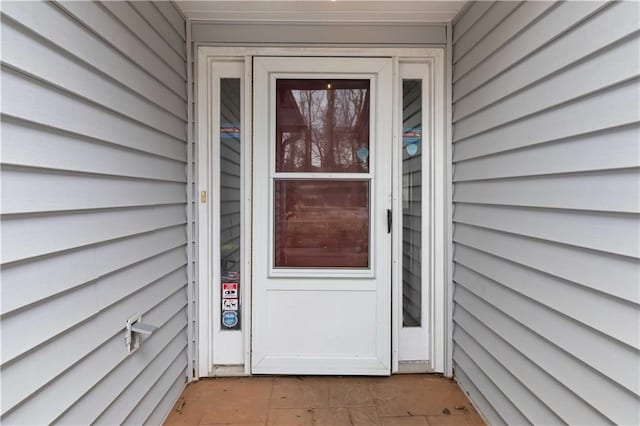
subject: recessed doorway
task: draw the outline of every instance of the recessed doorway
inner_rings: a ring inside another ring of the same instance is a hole
[[[198,142],[200,204],[199,235],[199,375],[263,374],[386,375],[397,372],[444,372],[445,350],[444,225],[444,179],[443,110],[442,54],[441,49],[382,49],[367,55],[351,49],[245,49],[242,56],[227,48],[199,48],[198,114],[208,120],[198,120]]]

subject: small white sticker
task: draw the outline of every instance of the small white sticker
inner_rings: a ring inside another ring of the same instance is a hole
[[[236,311],[238,310],[238,299],[223,299],[222,302],[222,308],[223,310]]]
[[[226,289],[222,291],[224,292],[223,293],[222,297],[226,299],[228,298],[233,299],[237,299],[238,295],[237,289]]]

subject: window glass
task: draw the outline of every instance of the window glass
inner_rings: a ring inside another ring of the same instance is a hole
[[[369,263],[369,181],[302,180],[279,179],[275,180],[275,222],[275,267],[342,267],[367,268]]]
[[[221,78],[220,83],[220,129],[219,133],[220,143],[220,226],[221,295],[225,298],[225,291],[234,286],[236,298],[232,299],[227,298],[222,300],[223,314],[221,318],[222,330],[240,329],[239,306],[240,264],[241,233],[241,148],[240,125],[241,110],[240,106],[241,88],[239,78]],[[233,315],[233,321],[225,323],[225,315]],[[229,312],[224,311],[229,308]]]
[[[403,80],[402,117],[403,121],[402,168],[403,190],[402,194],[403,214],[403,327],[420,327],[422,320],[421,316],[422,310],[421,244],[422,234],[422,140],[422,80]]]
[[[369,80],[351,80],[277,79],[276,87],[276,172],[369,172],[369,129],[370,125],[369,112]]]

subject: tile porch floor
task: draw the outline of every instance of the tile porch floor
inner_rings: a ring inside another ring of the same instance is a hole
[[[188,385],[166,421],[165,425],[313,425],[317,426],[364,425],[426,425],[479,426],[485,424],[455,382],[437,375],[417,375],[383,377],[310,377],[306,376],[225,378],[205,379]]]

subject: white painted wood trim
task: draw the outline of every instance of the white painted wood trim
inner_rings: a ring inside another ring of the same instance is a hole
[[[246,192],[247,181],[246,176],[247,164],[251,164],[247,158],[249,137],[246,136],[245,108],[247,103],[246,98],[245,57],[214,57],[204,56],[199,50],[198,55],[198,77],[199,87],[206,90],[199,90],[198,103],[198,116],[206,118],[198,121],[198,177],[199,222],[198,233],[199,260],[198,264],[199,280],[199,343],[198,347],[199,361],[198,374],[205,377],[216,373],[213,368],[216,359],[225,359],[220,364],[241,365],[246,364],[245,353],[245,330],[250,322],[250,311],[244,294],[250,294],[249,283],[245,278],[248,271],[246,261],[251,239],[246,235],[247,221],[250,227],[250,209],[246,209],[247,201],[243,199],[241,203],[241,210],[244,214],[241,220],[241,254],[243,258],[240,274],[240,284],[242,311],[242,329],[238,331],[229,331],[221,333],[219,321],[220,313],[220,292],[210,292],[220,280],[221,271],[219,270],[220,258],[220,230],[215,219],[220,217],[220,178],[218,173],[220,160],[220,146],[218,142],[219,114],[219,78],[239,78],[243,105],[241,121],[241,150],[244,160],[241,166],[241,188]],[[216,337],[222,340],[218,346],[212,346]],[[203,191],[207,194],[205,203],[200,198]]]
[[[197,74],[196,78],[197,84],[196,96],[197,108],[197,152],[196,157],[198,173],[197,191],[198,205],[198,301],[198,377],[208,377],[211,363],[211,337],[210,333],[211,321],[211,312],[210,289],[211,275],[209,257],[210,238],[209,225],[209,203],[202,203],[199,198],[201,191],[209,192],[208,177],[210,160],[208,146],[210,123],[208,112],[208,107],[210,88],[210,79],[207,71],[210,58],[205,52],[199,49],[197,53]]]
[[[447,290],[446,278],[448,257],[450,256],[447,234],[449,228],[447,196],[449,192],[447,189],[451,181],[447,173],[451,163],[446,161],[449,155],[449,147],[446,143],[445,132],[445,112],[447,108],[444,99],[445,80],[444,49],[438,49],[433,56],[433,99],[431,103],[433,107],[433,132],[434,148],[431,167],[431,178],[433,189],[432,204],[432,223],[433,235],[431,243],[431,260],[433,267],[431,309],[431,365],[434,371],[443,373],[446,361],[446,336],[447,332],[446,309],[450,295]]]
[[[252,113],[252,104],[253,60],[252,56],[245,55],[244,62],[243,99],[244,103],[241,120],[241,149],[244,155],[241,167],[241,185],[243,192],[243,203],[241,203],[242,224],[241,229],[241,255],[243,259],[241,269],[241,279],[244,283],[241,287],[241,296],[244,300],[242,308],[242,327],[244,338],[244,374],[251,375],[251,330],[252,318],[251,314],[253,273],[252,268],[252,253],[253,249],[252,240],[252,214],[253,208],[252,201],[252,187],[253,183],[252,162],[253,155],[252,150],[253,118]]]
[[[196,293],[197,273],[194,269],[194,264],[197,260],[197,250],[192,243],[196,235],[198,219],[197,210],[194,205],[196,201],[192,185],[195,180],[194,164],[197,162],[195,153],[190,143],[193,139],[193,128],[192,124],[194,121],[192,105],[194,95],[193,90],[187,89],[187,96],[187,201],[187,275],[188,281],[187,290],[188,309],[187,307],[188,323],[187,331],[188,337],[188,368],[187,375],[189,383],[199,377],[198,367],[197,344],[198,340],[197,331],[198,299]],[[186,55],[187,81],[191,83],[194,79],[192,64],[191,25],[187,21],[186,26]]]
[[[210,257],[213,275],[210,281],[215,288],[220,285],[222,272],[220,267],[221,263],[220,249],[221,245],[221,231],[220,227],[221,209],[221,143],[219,134],[220,122],[221,99],[220,82],[223,78],[235,78],[240,79],[240,99],[243,103],[244,87],[244,61],[242,57],[232,59],[214,59],[209,62],[210,66],[208,73],[215,83],[211,87],[211,100],[208,104],[210,111],[211,124],[209,148],[211,161],[209,170],[210,194],[208,202],[211,215],[210,223],[214,225],[210,232],[212,236],[212,241]],[[222,330],[220,324],[221,310],[221,295],[219,291],[214,291],[211,298],[212,302],[212,330],[213,342],[212,349],[213,353],[211,371],[214,365],[242,365],[244,361],[243,343],[244,319],[242,315],[241,320],[241,330]],[[242,240],[243,232],[242,214],[245,204],[241,199],[241,251],[244,244]],[[246,138],[241,129],[241,156],[247,156],[242,146]],[[240,279],[240,293],[244,286],[244,275],[241,264]],[[244,168],[242,163],[240,169],[241,189]],[[244,308],[244,298],[240,298],[240,302]],[[242,110],[240,119],[242,127],[243,120]]]
[[[393,103],[394,107],[392,129],[393,133],[392,146],[392,212],[396,213],[392,218],[392,292],[391,296],[392,338],[392,351],[391,368],[392,374],[399,372],[399,336],[402,325],[402,267],[401,263],[402,255],[402,223],[397,217],[402,210],[402,161],[401,157],[402,135],[402,100],[401,96],[402,90],[402,82],[400,77],[398,57],[393,57]]]
[[[398,298],[399,324],[398,328],[399,340],[398,358],[400,362],[407,361],[432,361],[431,346],[436,343],[429,340],[432,334],[433,306],[433,293],[434,280],[432,256],[435,249],[433,242],[435,195],[433,190],[432,163],[436,151],[435,124],[434,119],[435,103],[434,88],[435,82],[433,57],[423,60],[400,61],[398,82],[400,93],[402,92],[402,81],[414,79],[421,81],[422,140],[421,172],[422,176],[421,187],[421,219],[422,223],[421,240],[421,276],[422,280],[421,305],[421,327],[403,327],[403,252],[403,221],[402,184],[403,162],[402,158],[404,129],[402,117],[403,111],[403,98],[399,95],[396,105],[401,126],[396,136],[399,142],[394,149],[398,156],[394,165],[399,170],[393,174],[400,179],[395,191],[399,197],[398,213],[395,218],[398,223],[396,231],[400,239],[397,262],[399,272],[397,278]]]
[[[461,9],[465,3],[461,1],[421,1],[399,2],[392,0],[378,0],[374,2],[350,1],[343,2],[311,1],[301,3],[293,1],[247,1],[220,0],[207,2],[188,0],[179,0],[175,3],[184,15],[195,21],[232,22],[312,22],[334,23],[344,22],[356,25],[391,22],[396,23],[412,23],[431,24],[451,21]]]
[[[453,377],[453,311],[454,307],[453,296],[454,289],[453,278],[454,265],[453,256],[454,251],[453,247],[453,159],[452,144],[453,136],[452,115],[452,68],[453,56],[452,52],[453,24],[447,23],[447,43],[445,51],[445,62],[443,66],[445,74],[444,90],[445,126],[445,144],[446,152],[445,168],[446,196],[444,201],[446,238],[445,246],[446,252],[445,264],[446,272],[446,279],[444,293],[446,308],[444,327],[446,331],[444,342],[444,376]],[[463,15],[460,13],[456,18]]]
[[[295,56],[358,57],[377,57],[381,56],[394,57],[394,56],[405,59],[412,58],[424,59],[435,55],[443,50],[442,48],[400,48],[378,47],[367,48],[365,47],[311,47],[236,47],[200,46],[198,49],[198,56],[209,57],[227,57],[229,58],[247,56]]]

